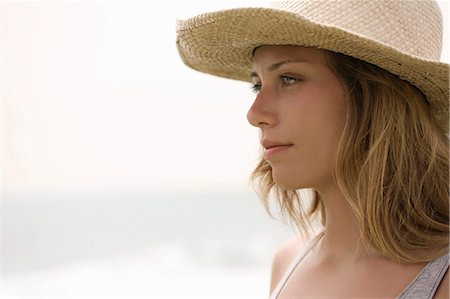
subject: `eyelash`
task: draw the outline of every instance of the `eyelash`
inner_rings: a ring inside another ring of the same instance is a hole
[[[258,93],[260,91],[261,87],[261,83],[255,83],[251,85],[251,89],[254,93]]]
[[[293,76],[281,75],[280,74],[279,79],[281,82],[281,86],[286,87],[291,85],[301,80],[302,79],[291,77]],[[260,83],[255,83],[253,84],[252,84],[251,88],[253,92],[258,93],[260,90],[262,86],[262,84]],[[285,81],[294,81],[289,83],[288,83]]]

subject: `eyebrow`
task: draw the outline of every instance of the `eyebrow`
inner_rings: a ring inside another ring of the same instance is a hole
[[[301,62],[304,63],[309,61],[304,60],[284,60],[279,62],[274,63],[267,67],[267,71],[273,71],[285,64],[292,63],[297,63]],[[252,78],[257,77],[259,77],[259,76],[256,71],[252,71],[250,74],[251,79]]]

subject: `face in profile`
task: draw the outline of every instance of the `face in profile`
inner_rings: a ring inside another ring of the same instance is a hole
[[[247,115],[249,122],[261,130],[261,143],[264,148],[264,159],[271,165],[273,178],[277,185],[285,189],[313,188],[325,192],[327,188],[332,188],[335,183],[334,170],[338,145],[342,132],[345,120],[347,108],[345,88],[336,75],[332,72],[327,63],[326,52],[318,49],[295,46],[264,46],[257,48],[254,55],[252,76],[255,91],[257,95]]]

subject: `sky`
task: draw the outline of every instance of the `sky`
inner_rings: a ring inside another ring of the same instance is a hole
[[[183,65],[175,48],[175,21],[208,11],[239,6],[249,6],[257,1],[168,1],[110,2],[61,1],[39,2],[4,1],[1,5],[1,180],[3,192],[61,190],[94,190],[98,191],[127,190],[140,190],[144,192],[157,190],[214,189],[237,189],[248,188],[248,177],[258,160],[259,150],[258,130],[248,125],[246,113],[254,97],[248,84],[231,80],[226,80],[194,71]],[[444,41],[443,61],[450,62],[449,38]],[[449,3],[441,0],[441,4],[449,16]],[[449,36],[448,16],[445,22],[445,36]]]

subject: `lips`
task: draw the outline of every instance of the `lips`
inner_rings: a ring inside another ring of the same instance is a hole
[[[293,145],[294,144],[288,143],[279,142],[267,140],[263,140],[261,143],[262,145],[266,150],[278,147],[288,147]]]
[[[288,149],[294,145],[290,143],[289,143],[266,140],[261,141],[262,146],[265,148],[264,158],[267,159],[272,156],[276,154],[280,153]]]

